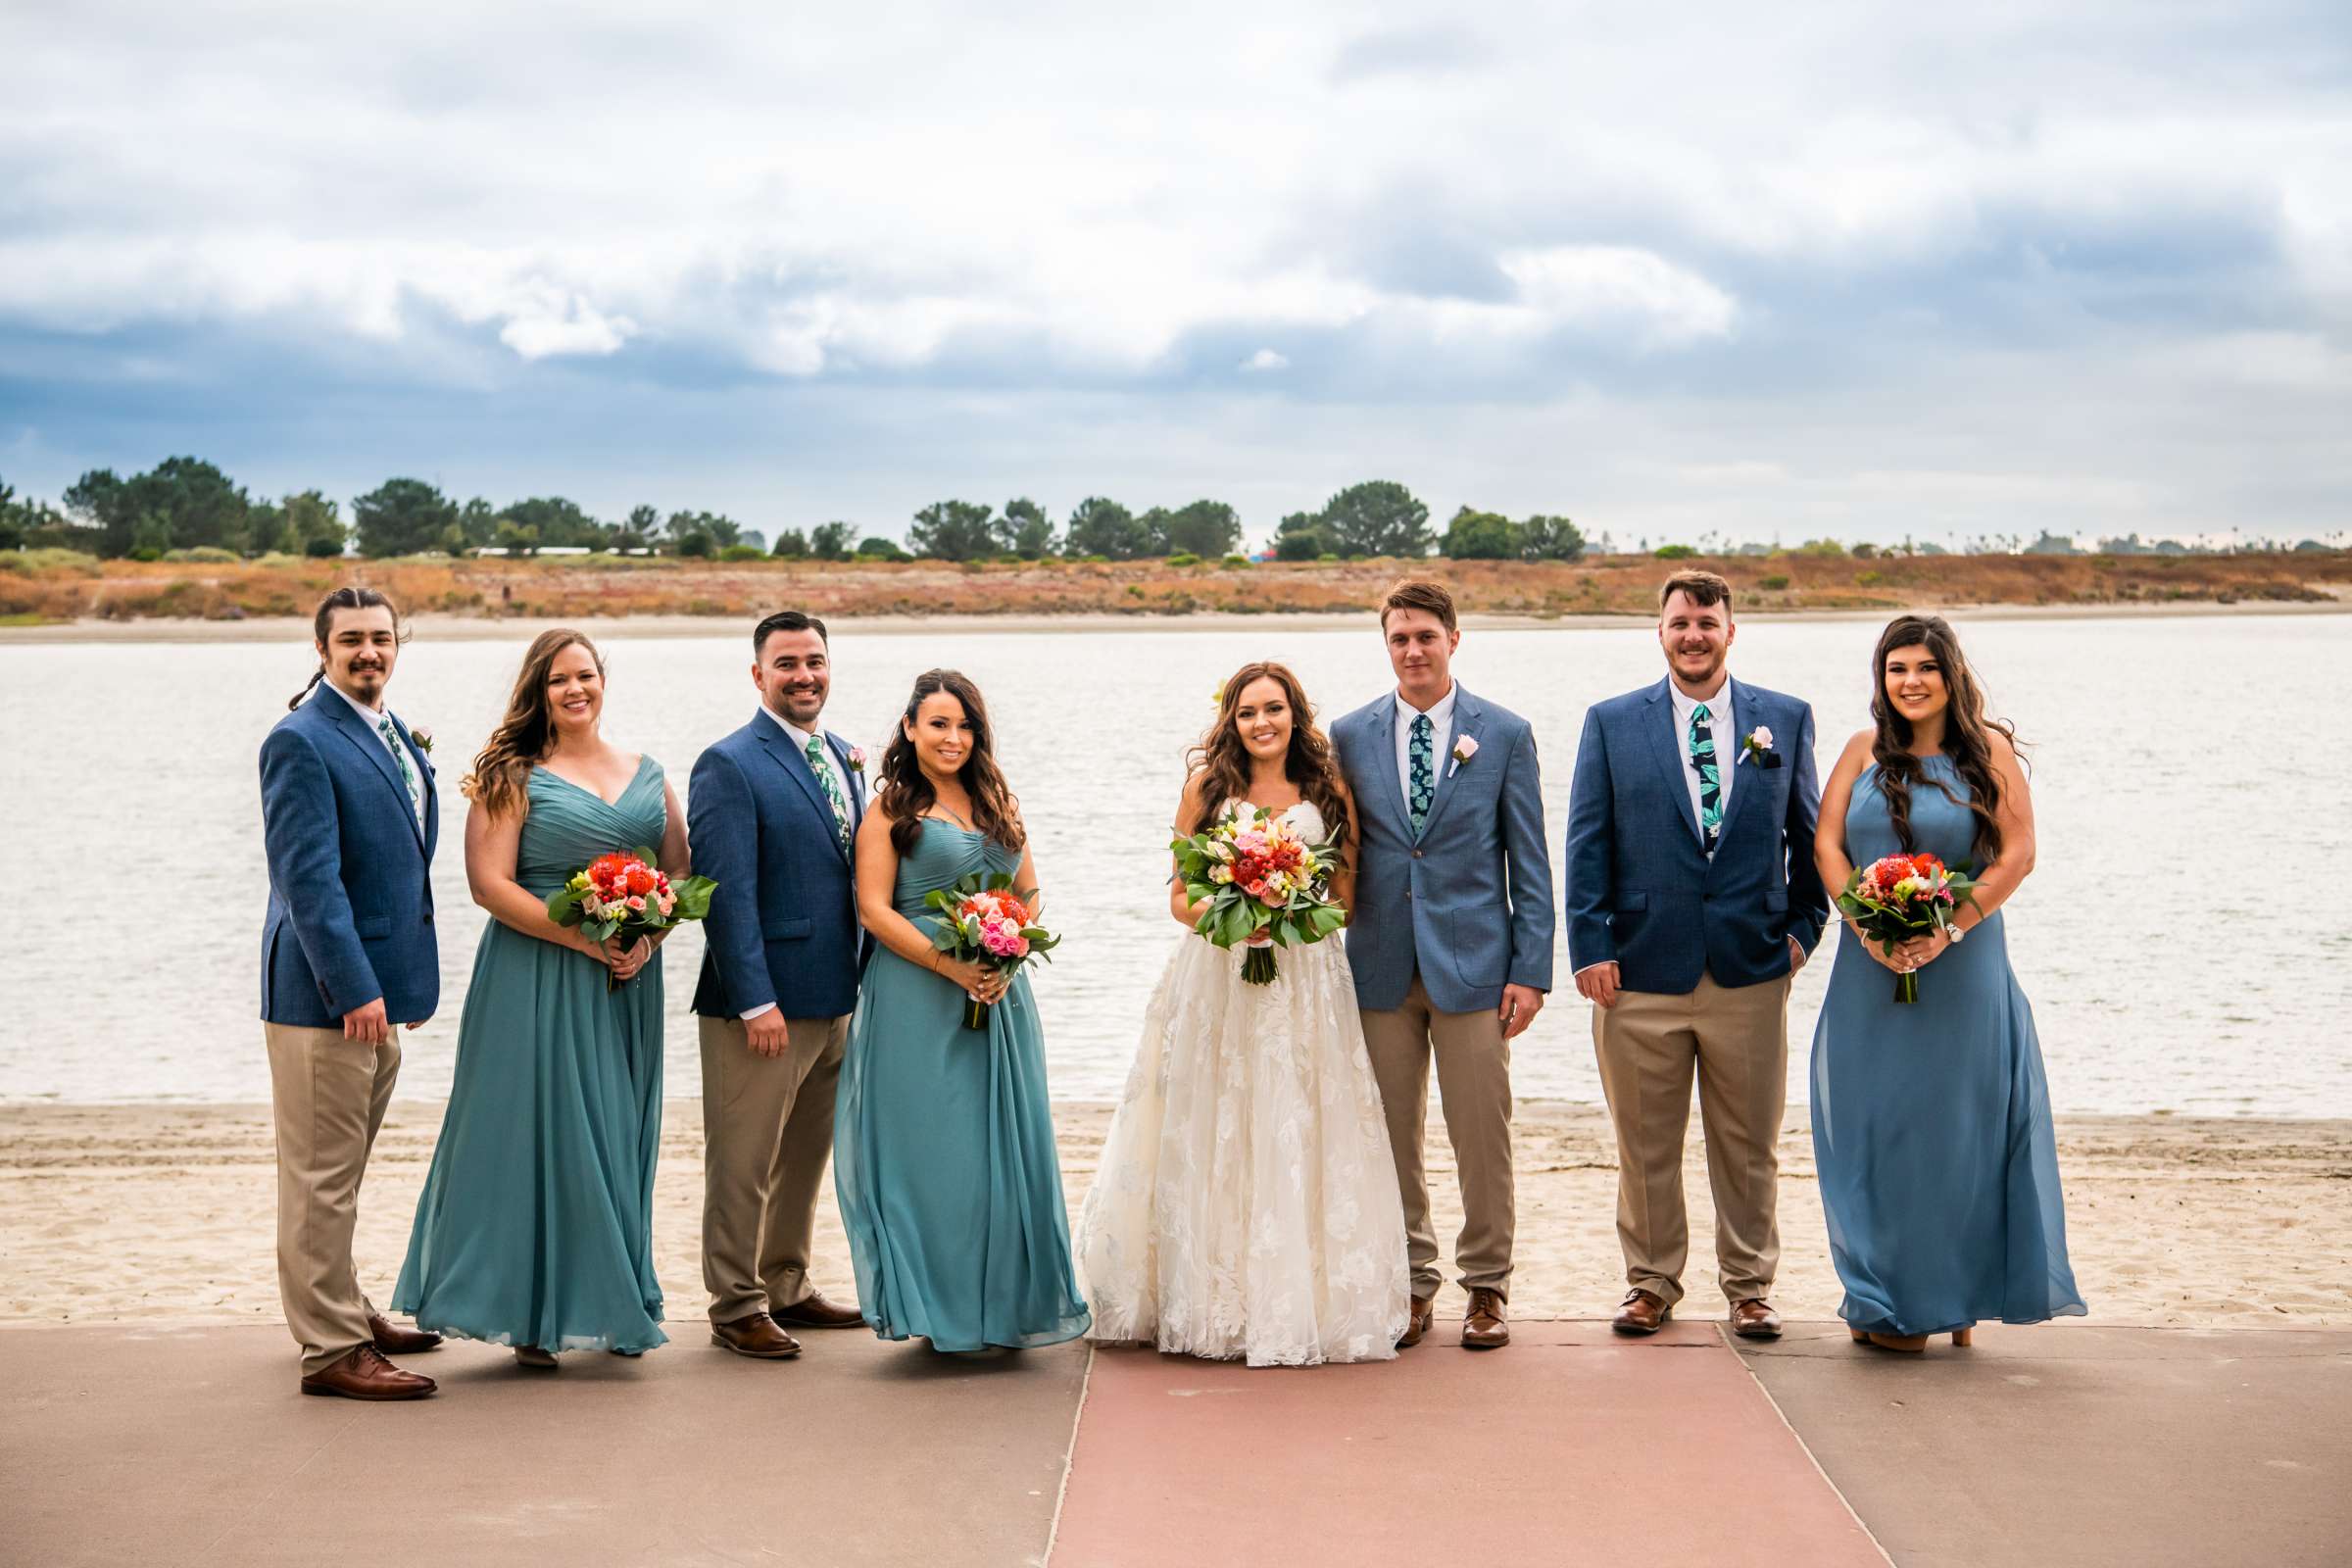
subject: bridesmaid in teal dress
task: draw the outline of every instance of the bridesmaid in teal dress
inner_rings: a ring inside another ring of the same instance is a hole
[[[598,731],[604,693],[602,661],[585,637],[550,630],[530,645],[507,713],[467,778],[466,870],[475,901],[493,916],[482,936],[462,1017],[454,1086],[394,1298],[399,1309],[444,1334],[514,1347],[519,1364],[549,1370],[557,1350],[601,1348],[631,1356],[667,1342],[651,1251],[651,1200],[662,1110],[662,981],[657,944],[642,938],[626,952],[602,947],[548,919],[544,900],[590,860],[609,852],[657,847],[662,869],[675,880],[688,872],[685,821],[659,762],[609,746]]]
[[[2008,724],[1990,718],[1950,628],[1941,618],[1905,615],[1888,624],[1874,654],[1874,729],[1854,735],[1825,788],[1815,855],[1827,887],[1842,889],[1852,866],[1895,854],[1933,854],[1951,867],[1975,866],[1977,894],[1952,920],[1959,934],[1916,939],[1887,956],[1846,925],[1816,1031],[1811,1068],[1811,1109],[1819,1178],[1834,1261],[1846,1292],[1840,1310],[1855,1340],[1905,1352],[1923,1350],[1930,1335],[1948,1333],[1962,1346],[1979,1320],[2023,1324],[2085,1312],[2070,1267],[2049,1096],[2032,1011],[2009,964],[2000,907],[2034,866],[2034,839],[2030,793]],[[1896,975],[1918,972],[1918,1002],[1894,1003]]]
[[[1042,1035],[1027,977],[953,960],[932,949],[925,895],[975,872],[1013,873],[1021,889],[1038,885],[1016,806],[993,756],[992,733],[980,694],[962,674],[937,669],[921,676],[880,767],[880,789],[857,838],[857,889],[860,919],[879,943],[864,974],[838,1088],[835,1156],[837,1192],[864,1316],[886,1340],[926,1339],[935,1350],[970,1354],[1052,1344],[1080,1337],[1091,1322],[1076,1282],[1046,1079]],[[966,995],[992,1004],[984,1033],[963,1026]]]

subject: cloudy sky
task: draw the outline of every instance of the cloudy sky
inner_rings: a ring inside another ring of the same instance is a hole
[[[1623,541],[2082,532],[2328,534],[2352,526],[2352,29],[2340,2],[1905,5],[353,5],[7,0],[0,32],[0,478],[50,497],[85,468],[204,455],[266,494],[315,485],[346,497],[399,472],[496,500],[558,492],[611,516],[638,502],[721,509],[764,529],[839,516],[890,533],[927,500],[1036,495],[1057,516],[1094,492],[1141,505],[1229,499],[1257,531],[1360,477],[1400,478],[1433,506],[1565,513]]]

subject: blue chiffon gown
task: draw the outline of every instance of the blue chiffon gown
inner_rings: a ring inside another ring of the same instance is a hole
[[[860,1309],[882,1339],[923,1338],[942,1352],[1043,1346],[1078,1338],[1091,1324],[1076,1282],[1047,1085],[1042,1035],[1027,976],[1017,975],[981,1032],[964,1028],[960,987],[877,946],[864,974],[838,1085],[834,1157],[837,1197],[852,1252]],[[937,918],[923,904],[927,894],[976,872],[1011,873],[1020,857],[956,824],[925,818],[914,851],[901,859],[894,895],[896,910],[927,931]]]
[[[2034,1020],[2007,956],[2002,917],[1997,911],[1917,973],[1918,1002],[1894,1003],[1895,978],[1845,927],[1815,1034],[1811,1069],[1811,1109],[1818,1172],[1834,1263],[1846,1291],[1839,1314],[1856,1330],[1901,1336],[1942,1333],[1988,1320],[2022,1324],[2085,1313],[2069,1263],[2051,1109]],[[1897,841],[1874,763],[1857,781],[1844,825],[1847,854],[1857,865],[1898,853],[1930,853],[1955,868],[1973,860],[1974,815],[1925,779],[1911,789],[1912,849]],[[1947,757],[1925,758],[1927,771],[1966,800],[1967,786]]]
[[[662,1300],[651,1254],[651,1206],[662,1113],[663,986],[659,953],[618,992],[608,990],[608,969],[584,954],[516,932],[494,919],[484,929],[462,1016],[454,1083],[393,1302],[421,1328],[463,1338],[556,1350],[602,1348],[635,1352],[664,1344]],[[516,881],[543,899],[603,853],[660,847],[667,823],[662,768],[649,757],[614,804],[541,767],[529,776]]]

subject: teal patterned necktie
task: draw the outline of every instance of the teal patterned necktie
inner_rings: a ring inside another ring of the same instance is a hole
[[[1699,823],[1706,852],[1712,856],[1719,840],[1723,815],[1719,773],[1710,722],[1711,716],[1709,707],[1702,703],[1693,710],[1689,739],[1690,764],[1700,777]]]
[[[1434,725],[1426,712],[1415,715],[1410,727],[1408,747],[1409,797],[1408,808],[1412,827],[1416,838],[1423,829],[1434,799]]]
[[[825,794],[836,822],[838,840],[846,854],[851,848],[851,832],[848,807],[841,794],[832,769],[827,763],[822,736],[812,736],[807,744],[806,757]]]
[[[421,791],[405,747],[401,742],[391,717],[385,714],[379,716],[377,732],[394,760],[410,800],[413,811],[421,820],[423,809]]]

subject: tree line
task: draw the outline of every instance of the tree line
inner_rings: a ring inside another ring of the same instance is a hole
[[[145,472],[87,471],[53,504],[22,498],[0,481],[0,549],[66,548],[111,559],[157,560],[175,552],[376,558],[492,550],[526,555],[553,548],[672,554],[680,557],[981,560],[1222,558],[1242,550],[1246,526],[1236,507],[1212,498],[1138,511],[1104,496],[1087,497],[1057,523],[1037,501],[1019,496],[999,507],[961,499],[939,500],[912,514],[904,543],[837,519],[767,535],[720,513],[638,505],[619,520],[599,519],[565,497],[529,497],[498,506],[479,496],[462,503],[422,478],[395,477],[343,506],[315,488],[273,499],[254,497],[214,464],[192,457],[171,457]],[[1585,537],[1565,515],[1537,514],[1519,520],[1463,506],[1442,532],[1432,528],[1428,507],[1399,482],[1373,479],[1339,490],[1318,511],[1292,513],[1277,524],[1272,549],[1280,561],[1442,555],[1464,560],[1573,560],[1585,553]]]

